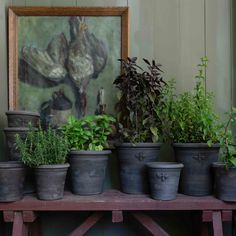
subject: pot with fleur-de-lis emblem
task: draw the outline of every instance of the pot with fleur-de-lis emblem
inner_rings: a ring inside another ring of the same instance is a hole
[[[159,161],[161,143],[139,143],[135,144],[129,143],[123,143],[117,147],[118,156],[120,167],[120,174],[121,190],[126,193],[136,194],[143,193],[148,193],[149,191],[147,171],[146,163],[150,162]]]
[[[176,161],[185,164],[181,176],[180,183],[181,193],[192,196],[204,196],[212,194],[213,186],[213,175],[211,166],[213,162],[218,161],[219,149],[220,148],[219,144],[213,144],[210,148],[207,143],[176,143],[172,146],[174,146]]]
[[[150,188],[151,192],[151,197],[158,200],[171,200],[175,199],[177,194],[181,169],[183,168],[183,164],[181,163],[167,162],[149,162],[151,163],[147,163],[149,179]]]

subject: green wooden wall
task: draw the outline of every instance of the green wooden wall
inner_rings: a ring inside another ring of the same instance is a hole
[[[235,1],[231,0],[136,0],[22,0],[0,0],[0,117],[0,159],[5,159],[5,153],[2,129],[6,124],[5,112],[8,107],[8,97],[7,88],[8,84],[7,61],[7,15],[6,10],[8,6],[125,6],[130,6],[130,55],[142,58],[156,59],[162,64],[165,71],[165,77],[169,79],[175,78],[177,82],[177,87],[178,91],[183,91],[192,87],[194,82],[194,76],[196,72],[196,66],[201,56],[206,55],[209,57],[209,68],[207,72],[208,77],[207,84],[207,88],[215,93],[216,110],[221,114],[230,109],[235,100],[234,65],[236,54],[233,42],[235,38],[236,24],[232,24],[235,17],[236,7]],[[70,213],[64,214],[60,213],[43,214],[43,221],[44,235],[67,235],[73,228],[84,216],[84,214]],[[135,235],[141,231],[133,221],[128,218],[125,225],[117,224],[113,225],[109,223],[109,215],[103,221],[90,231],[88,235]],[[156,217],[158,221],[162,222],[163,227],[167,228],[171,235],[191,235],[191,219],[186,229],[186,221],[191,217],[191,213],[185,213],[181,215],[162,213]],[[113,181],[108,181],[107,187],[114,185]]]

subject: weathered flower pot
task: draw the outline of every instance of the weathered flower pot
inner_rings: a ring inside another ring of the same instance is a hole
[[[18,135],[22,138],[20,139],[26,139],[27,135],[27,133],[29,129],[24,127],[19,127],[15,128],[11,127],[12,128],[4,128],[5,137],[8,154],[8,159],[12,161],[19,161],[21,160],[19,150],[17,149],[16,142],[16,134],[20,134]]]
[[[33,127],[39,127],[40,121],[40,114],[36,112],[22,111],[8,111],[6,112],[8,123],[8,127],[28,127],[28,124],[31,123]]]
[[[65,181],[66,176],[69,165],[67,162],[66,164],[50,165],[42,165],[38,167],[35,168],[36,185],[37,193],[37,197],[41,200],[55,200],[63,198]]]
[[[25,174],[25,170],[24,166],[22,162],[18,162],[10,161],[8,162],[0,162],[0,202],[9,202],[16,201],[22,199],[23,195],[23,186]]]
[[[151,193],[151,197],[158,200],[171,200],[175,199],[177,194],[181,169],[183,168],[183,164],[179,163],[169,162],[151,162],[147,164],[148,167],[149,181]]]
[[[192,196],[204,196],[212,194],[213,186],[213,175],[211,166],[213,162],[218,161],[219,149],[219,145],[215,144],[210,147],[205,143],[175,143],[174,145],[175,155],[177,162],[185,164],[183,170],[181,174],[180,182],[181,192],[184,194]]]
[[[124,144],[117,146],[118,156],[119,161],[120,165],[120,171],[121,189],[123,192],[132,194],[147,193],[149,192],[148,179],[148,175],[147,170],[146,163],[151,162],[157,161],[159,160],[161,144],[147,143],[140,143],[136,144],[128,143],[124,143]]]
[[[228,201],[235,202],[236,200],[236,169],[235,167],[231,167],[227,169],[226,168],[224,164],[220,162],[216,162],[212,164],[214,172],[215,180],[215,193],[216,197],[224,201]]]
[[[107,167],[108,155],[112,152],[108,150],[102,151],[71,151],[69,161],[70,159],[70,171],[72,183],[72,190],[74,194],[83,195],[91,195],[98,194],[102,192],[105,179],[106,167]]]

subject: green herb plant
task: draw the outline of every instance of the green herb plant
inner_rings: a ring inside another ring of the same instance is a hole
[[[32,167],[36,167],[42,165],[64,164],[66,160],[69,149],[69,144],[67,140],[60,132],[55,130],[50,127],[46,130],[44,130],[40,127],[39,129],[35,129],[30,126],[27,134],[27,138],[25,140],[21,139],[17,133],[16,138],[16,144],[18,149],[19,149],[22,161],[28,166]]]
[[[65,136],[68,140],[71,149],[78,150],[102,151],[104,148],[108,146],[107,141],[108,137],[112,132],[112,124],[116,120],[112,117],[107,115],[89,115],[91,116],[86,116],[80,119],[73,117],[69,117],[68,123],[62,126],[62,131]]]
[[[155,117],[154,107],[158,102],[163,87],[165,83],[162,78],[162,70],[159,68],[162,66],[154,61],[150,62],[146,59],[143,59],[148,68],[144,71],[137,63],[137,57],[131,58],[128,57],[126,60],[120,58],[123,73],[115,79],[114,84],[119,90],[119,100],[115,107],[118,113],[119,131],[122,141],[135,143],[152,141],[157,143],[158,139],[158,130],[156,126],[157,124]]]
[[[226,113],[228,116],[228,120],[224,123],[226,124],[222,124],[222,128],[219,135],[220,137],[220,157],[221,161],[225,164],[226,169],[230,168],[231,167],[236,167],[236,150],[234,144],[234,136],[231,127],[233,125],[235,125],[236,121],[236,108],[233,107],[230,112]]]
[[[195,78],[196,82],[194,89],[191,91],[176,95],[174,83],[173,81],[167,83],[163,90],[158,104],[155,109],[156,114],[160,123],[161,130],[159,132],[162,136],[164,141],[170,141],[178,143],[206,143],[210,146],[214,143],[219,142],[219,129],[220,124],[217,116],[213,108],[213,97],[212,93],[207,92],[205,88],[205,83],[206,79],[205,72],[207,65],[208,59],[204,56],[198,66],[198,73]]]

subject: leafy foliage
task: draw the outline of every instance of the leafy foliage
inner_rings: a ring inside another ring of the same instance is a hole
[[[205,70],[207,66],[208,59],[205,57],[201,59],[201,64],[198,65],[199,69],[196,79],[196,83],[193,91],[183,93],[177,96],[175,94],[175,87],[173,81],[167,83],[162,92],[159,104],[156,106],[155,111],[158,118],[161,123],[161,129],[160,131],[165,141],[170,141],[182,143],[197,143],[206,142],[210,145],[219,141],[219,136],[218,134],[220,126],[218,118],[213,109],[213,94],[206,92],[204,84],[206,79],[205,74]]]
[[[133,142],[133,143],[149,141],[157,142],[158,138],[158,130],[156,126],[157,124],[155,117],[154,107],[158,102],[162,89],[165,84],[162,78],[162,70],[159,68],[162,66],[154,61],[150,62],[146,59],[143,59],[147,66],[147,70],[145,71],[136,63],[137,59],[136,57],[132,58],[128,57],[126,60],[122,59],[119,60],[122,66],[123,72],[120,76],[118,76],[114,82],[115,86],[120,90],[120,94],[118,103],[116,105],[116,109],[118,112],[118,121],[120,122],[119,129],[121,135],[124,141]]]
[[[111,134],[112,130],[111,124],[116,121],[113,117],[106,115],[89,115],[91,116],[86,116],[80,119],[76,119],[75,117],[70,117],[67,124],[62,127],[62,131],[69,141],[70,148],[78,150],[93,150],[97,151],[102,150],[107,146],[107,137]]]
[[[40,127],[39,129],[35,129],[29,126],[29,130],[27,134],[27,138],[23,141],[17,133],[16,138],[16,143],[18,148],[20,152],[21,158],[24,163],[29,166],[34,167],[41,165],[59,164],[63,164],[65,163],[69,148],[69,144],[66,138],[59,132],[55,130],[50,127],[46,130],[44,130]]]
[[[227,114],[229,118],[228,119],[222,126],[222,128],[220,132],[220,154],[220,158],[225,165],[227,169],[230,167],[236,167],[236,150],[234,145],[233,144],[234,138],[231,128],[230,130],[230,126],[236,123],[236,108],[232,108],[230,112],[228,113]]]

